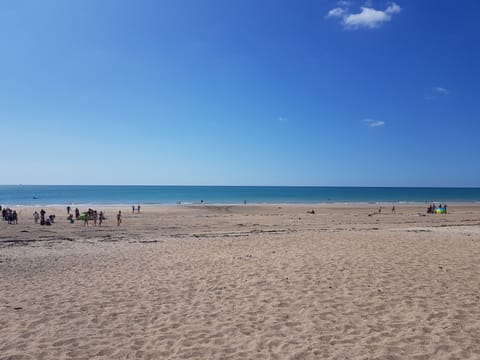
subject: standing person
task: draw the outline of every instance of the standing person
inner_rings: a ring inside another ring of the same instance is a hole
[[[392,209],[392,213],[395,214],[396,212],[395,205],[393,205]]]
[[[135,207],[136,206],[132,205],[132,215],[135,211]]]
[[[75,218],[78,220],[80,216],[80,212],[78,208],[76,208],[75,211]]]
[[[99,216],[99,226],[101,226],[104,219],[104,216],[103,211],[100,211]]]
[[[35,224],[37,224],[39,220],[40,217],[37,211],[36,210],[33,214],[33,216]]]
[[[86,212],[83,214],[84,218],[84,227],[88,227],[88,222],[90,215],[90,213],[88,212]]]
[[[94,226],[97,226],[97,222],[98,216],[96,209],[95,211],[94,209],[92,217],[93,218],[93,222]]]
[[[69,206],[67,206],[66,210],[67,208],[67,215],[69,215],[71,210],[71,207]]]
[[[137,213],[140,213],[140,205],[138,205],[137,208]]]
[[[45,213],[44,209],[41,209],[40,214],[40,220],[42,225],[44,224],[45,220],[45,215],[46,211]]]
[[[120,225],[122,221],[121,216],[121,211],[119,211],[117,215],[117,226],[121,226]]]

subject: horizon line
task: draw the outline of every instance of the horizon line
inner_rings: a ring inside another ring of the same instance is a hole
[[[0,186],[9,186],[13,187],[28,186],[106,186],[145,187],[149,186],[162,187],[274,187],[279,188],[283,187],[298,188],[453,188],[470,188],[475,189],[480,188],[480,185],[476,186],[469,186],[459,185],[445,186],[407,185],[398,185],[394,186],[390,185],[219,185],[209,184],[207,185],[193,184],[123,184],[0,184]]]

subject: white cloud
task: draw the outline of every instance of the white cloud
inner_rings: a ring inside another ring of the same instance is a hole
[[[385,122],[383,121],[374,120],[370,119],[364,119],[363,122],[365,126],[370,127],[380,127],[385,125]]]
[[[385,11],[387,14],[395,14],[400,12],[401,10],[400,6],[395,3],[392,3],[390,6],[389,5]]]
[[[337,8],[332,9],[328,12],[327,17],[342,17],[345,12],[345,10],[341,8],[337,7]]]
[[[371,29],[380,27],[382,24],[391,20],[393,15],[399,13],[401,10],[400,6],[395,3],[391,3],[384,11],[375,9],[367,6],[361,7],[361,11],[358,13],[350,13],[347,8],[336,7],[328,12],[327,17],[338,17],[342,19],[342,22],[345,29],[353,30],[361,28],[369,28]]]
[[[344,17],[343,21],[345,28],[352,29],[356,29],[361,27],[374,28],[378,27],[384,22],[389,21],[391,17],[386,12],[380,11],[370,8],[363,7],[361,12],[357,14],[351,14]]]
[[[443,95],[447,95],[451,92],[449,90],[443,87],[433,87],[432,89],[434,93],[435,93]]]

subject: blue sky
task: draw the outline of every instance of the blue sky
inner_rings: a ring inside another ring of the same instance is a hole
[[[480,55],[479,2],[475,0],[453,1],[436,0],[358,1],[280,0],[24,1],[0,1],[0,139],[4,153],[0,165],[0,184],[141,184],[421,186],[480,186],[480,123]]]

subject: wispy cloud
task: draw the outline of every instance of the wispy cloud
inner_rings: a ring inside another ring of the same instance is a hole
[[[348,7],[352,5],[353,3],[352,1],[344,0],[339,0],[341,1],[337,1],[337,6],[344,7]]]
[[[385,125],[385,123],[386,122],[377,120],[369,119],[365,119],[362,121],[365,126],[373,128],[376,127],[381,127]]]
[[[288,121],[288,119],[284,117],[280,116],[281,117],[277,117],[279,118],[277,119],[279,123],[287,123]]]
[[[442,87],[436,86],[438,87],[433,87],[432,90],[434,93],[442,95],[447,95],[451,92],[449,90],[443,87]]]
[[[391,20],[393,15],[398,13],[401,11],[401,7],[395,3],[391,3],[385,10],[378,10],[367,6],[361,7],[361,11],[357,13],[352,13],[349,8],[346,2],[341,2],[336,4],[340,6],[331,9],[327,14],[326,18],[340,18],[345,29],[352,30],[363,28],[368,28],[372,29],[380,27],[382,24]]]
[[[429,101],[434,101],[438,99],[439,98],[444,97],[450,94],[450,90],[444,87],[438,86],[434,86],[436,87],[429,88],[426,93],[425,95],[425,99]]]
[[[331,9],[328,13],[327,16],[328,17],[342,17],[344,14],[346,10],[339,7]]]

